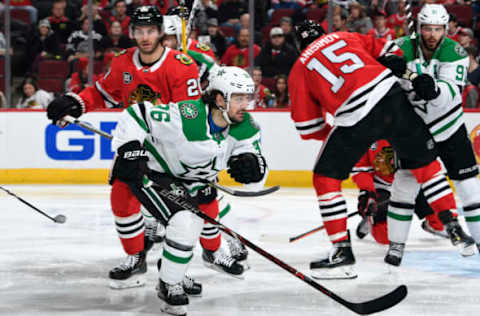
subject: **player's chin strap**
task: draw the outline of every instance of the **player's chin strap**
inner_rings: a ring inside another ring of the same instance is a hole
[[[218,105],[216,101],[214,103],[216,108],[221,112],[224,119],[229,125],[233,124],[228,114],[229,105],[230,99],[229,97],[223,97],[224,100],[226,105],[226,108],[221,107],[223,106]]]
[[[208,185],[217,189],[224,192],[234,196],[245,197],[253,197],[266,195],[275,192],[279,190],[280,186],[275,186],[256,191],[248,191],[238,190],[222,186],[217,183],[209,181],[206,181]],[[62,120],[68,124],[74,124],[94,133],[98,134],[110,140],[114,137],[112,135],[94,127],[94,126],[87,122],[79,120],[71,116],[67,115]],[[203,180],[198,180],[201,182],[206,182]]]

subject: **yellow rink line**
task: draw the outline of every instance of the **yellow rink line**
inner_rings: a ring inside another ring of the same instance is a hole
[[[106,184],[108,180],[109,169],[32,169],[0,169],[0,183],[5,184],[33,184],[37,183],[50,184]],[[312,187],[312,172],[301,170],[271,170],[269,173],[266,186],[280,185],[290,187]],[[220,184],[225,185],[238,185],[224,170],[220,174]],[[349,179],[344,181],[342,186],[346,188],[354,188],[355,186],[352,181]]]

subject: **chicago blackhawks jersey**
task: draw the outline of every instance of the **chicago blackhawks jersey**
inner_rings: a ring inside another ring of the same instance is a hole
[[[324,35],[309,45],[302,53],[294,65],[290,73],[288,83],[290,97],[292,105],[291,116],[302,138],[307,139],[322,139],[327,135],[328,129],[324,119],[324,113],[330,113],[334,118],[334,126],[352,126],[366,116],[369,112],[389,90],[397,80],[391,71],[377,61],[378,57],[386,53],[401,53],[398,47],[392,42],[356,33],[338,32]]]
[[[387,140],[382,139],[373,143],[367,151],[352,169],[352,180],[356,183],[360,190],[366,190],[375,192],[378,187],[386,190],[390,190],[391,184],[393,182],[395,170],[395,155],[393,149]]]
[[[138,140],[144,144],[149,156],[148,167],[155,171],[169,174],[175,177],[194,181],[200,179],[213,181],[221,170],[226,169],[229,158],[233,155],[249,152],[261,154],[260,143],[260,130],[250,115],[245,113],[244,120],[240,123],[231,125],[222,132],[212,134],[209,127],[208,118],[208,107],[200,100],[190,100],[176,103],[154,105],[148,101],[141,104],[134,104],[122,112],[116,128],[113,133],[112,148],[116,151],[121,145],[134,140]],[[206,185],[193,182],[188,187],[192,194],[197,189]]]
[[[409,36],[396,39],[397,45],[401,48],[407,61],[407,67],[412,71],[420,74],[425,73],[431,75],[435,80],[440,93],[437,98],[427,102],[416,97],[411,82],[407,80],[402,80],[402,86],[406,91],[410,91],[409,98],[419,116],[424,120],[433,136],[436,141],[443,141],[449,138],[464,122],[463,118],[462,99],[461,89],[465,86],[469,65],[469,59],[468,55],[461,45],[448,38],[444,38],[430,60],[426,60],[418,44],[412,45],[412,41]],[[415,59],[415,50],[418,57]],[[417,44],[419,39],[414,40]]]
[[[162,103],[177,102],[182,100],[197,99],[201,96],[198,79],[198,68],[191,58],[178,51],[166,48],[161,58],[152,65],[145,66],[141,64],[138,48],[134,47],[123,51],[113,59],[110,70],[93,86],[85,89],[79,94],[85,103],[86,111],[96,108],[104,107],[106,103],[108,107],[127,107],[132,104],[147,100],[152,101],[159,98]]]

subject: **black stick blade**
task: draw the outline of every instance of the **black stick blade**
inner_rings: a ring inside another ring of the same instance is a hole
[[[401,302],[407,295],[407,288],[405,285],[401,285],[391,292],[383,296],[370,301],[365,302],[361,303],[347,303],[346,306],[353,311],[359,314],[363,315],[367,315],[379,312],[387,309]]]
[[[58,215],[54,217],[54,221],[57,223],[62,224],[66,222],[66,216],[62,215]]]
[[[279,190],[280,186],[275,186],[257,191],[246,191],[236,190],[232,190],[232,195],[242,197],[255,197],[260,196],[267,195],[271,193],[275,192]]]

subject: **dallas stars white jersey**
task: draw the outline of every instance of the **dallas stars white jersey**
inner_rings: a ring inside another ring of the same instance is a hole
[[[441,44],[434,53],[430,61],[426,61],[424,56],[418,44],[413,48],[411,38],[407,36],[396,40],[397,45],[402,49],[406,60],[408,69],[419,74],[426,73],[433,76],[440,91],[440,95],[435,99],[430,101],[418,100],[414,92],[411,82],[407,80],[401,80],[402,86],[405,90],[410,91],[409,98],[419,116],[424,120],[433,136],[436,141],[443,141],[447,139],[464,123],[463,116],[461,87],[465,85],[468,72],[469,60],[467,53],[457,42],[445,37]],[[417,50],[417,60],[414,56],[414,49]],[[415,42],[418,43],[418,37]]]
[[[224,132],[211,134],[208,122],[208,107],[200,100],[190,100],[177,103],[154,105],[149,102],[144,102],[144,112],[141,104],[134,104],[122,112],[116,128],[113,133],[112,147],[115,151],[124,144],[137,139],[144,144],[149,156],[148,167],[152,170],[188,180],[196,180],[200,179],[214,181],[220,171],[227,168],[227,162],[231,156],[249,152],[260,154],[260,131],[250,114],[246,113],[241,123],[230,125]],[[206,184],[189,185],[188,188],[193,194]]]

